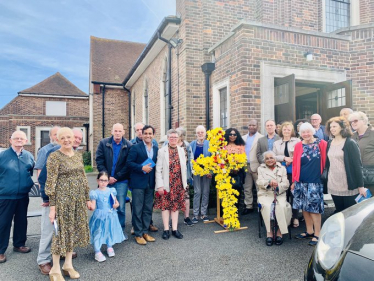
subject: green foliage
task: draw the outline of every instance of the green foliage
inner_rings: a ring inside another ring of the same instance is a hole
[[[90,166],[92,165],[91,160],[91,151],[87,151],[83,152],[83,161],[85,166]]]
[[[93,167],[90,165],[85,165],[84,168],[86,173],[94,172],[93,171]]]

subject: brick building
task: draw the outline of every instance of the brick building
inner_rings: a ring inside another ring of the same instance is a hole
[[[248,118],[256,118],[263,124],[265,120],[273,118],[279,121],[309,118],[312,113],[320,113],[324,121],[338,114],[341,108],[348,107],[366,112],[370,119],[374,118],[374,84],[370,78],[374,76],[374,1],[362,0],[278,0],[240,0],[236,1],[196,0],[176,0],[178,17],[165,17],[131,69],[126,74],[122,85],[131,92],[130,114],[127,120],[135,121],[142,120],[155,126],[157,140],[162,140],[169,127],[184,126],[189,131],[188,140],[192,139],[195,126],[206,123],[211,127],[236,127],[246,133]],[[125,111],[124,118],[129,114]]]
[[[132,132],[129,121],[129,92],[124,90],[122,83],[124,78],[134,64],[139,55],[144,48],[146,44],[99,38],[91,36],[90,43],[90,64],[89,79],[90,83],[89,87],[90,97],[90,148],[93,158],[97,146],[100,140],[111,135],[112,124],[121,123],[125,126],[125,137],[129,139],[129,133]]]
[[[41,82],[29,88],[19,92],[17,96],[0,110],[0,148],[6,148],[10,146],[9,139],[13,131],[17,130],[21,130],[26,133],[28,140],[25,148],[36,156],[39,148],[49,143],[49,131],[52,126],[64,126],[72,128],[80,128],[83,132],[83,140],[81,149],[86,149],[87,139],[86,128],[83,124],[88,124],[88,95],[79,89],[58,72]]]

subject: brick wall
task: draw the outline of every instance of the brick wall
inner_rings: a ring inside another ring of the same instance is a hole
[[[18,126],[30,126],[30,139],[31,145],[26,145],[25,149],[29,151],[35,155],[35,139],[36,127],[51,127],[55,125],[63,127],[66,126],[71,128],[74,127],[83,127],[83,123],[88,123],[88,99],[51,98],[41,97],[37,97],[17,96],[0,111],[0,147],[10,147],[9,139],[13,131],[15,131]],[[66,101],[67,117],[55,116],[45,116],[45,101]]]
[[[122,88],[114,88],[106,85],[105,92],[105,107],[104,111],[105,115],[104,117],[105,121],[104,133],[104,137],[110,137],[111,135],[112,126],[117,123],[121,123],[124,127],[125,131],[125,138],[128,139],[128,127],[129,129],[128,114],[129,110],[128,109],[128,93]],[[102,89],[99,85],[95,85],[94,89],[93,98],[93,145],[92,149],[93,159],[95,158],[95,153],[98,145],[101,139],[103,139],[102,132]]]
[[[374,1],[372,0],[360,0],[360,24],[364,24],[373,23],[374,21]]]

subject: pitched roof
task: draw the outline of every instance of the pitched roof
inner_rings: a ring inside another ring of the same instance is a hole
[[[86,96],[88,95],[79,89],[72,83],[66,78],[58,72],[53,75],[49,77],[41,82],[29,88],[22,91],[18,92],[18,94],[24,94],[45,95],[68,96]]]
[[[122,83],[124,79],[134,64],[146,45],[142,43],[131,42],[107,39],[90,36],[90,61],[91,81],[111,83]]]

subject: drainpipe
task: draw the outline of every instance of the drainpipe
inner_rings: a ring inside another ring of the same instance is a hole
[[[106,85],[103,85],[102,92],[102,138],[105,138],[105,89]]]
[[[171,89],[171,50],[173,46],[172,45],[168,40],[162,37],[161,36],[160,32],[158,32],[158,39],[167,43],[168,47],[168,67],[167,78],[168,84],[167,88],[168,94],[168,122],[169,126],[168,130],[172,128],[172,108]]]
[[[205,84],[206,104],[206,129],[209,130],[210,128],[210,78],[211,74],[215,69],[215,63],[206,63],[201,66],[201,68],[205,75]]]
[[[122,85],[124,89],[124,90],[128,92],[128,101],[129,99],[128,106],[128,117],[129,123],[128,130],[129,134],[128,139],[131,140],[131,132],[132,128],[131,123],[132,125],[131,114],[131,100],[132,102],[131,95],[131,91],[124,86],[126,85]]]

